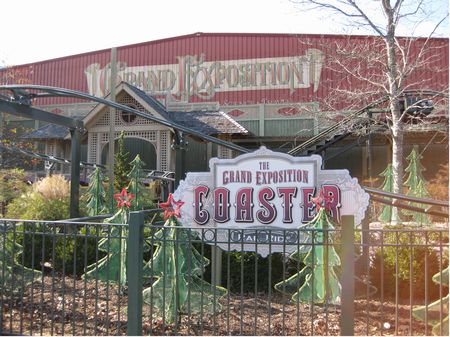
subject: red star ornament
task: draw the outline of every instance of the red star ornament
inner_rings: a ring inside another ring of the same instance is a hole
[[[165,220],[172,216],[175,216],[179,218],[181,217],[180,210],[180,209],[184,203],[185,202],[180,201],[176,201],[173,199],[173,195],[170,193],[166,202],[160,203],[159,206],[164,209],[165,209],[164,214],[164,218]]]
[[[331,204],[333,200],[333,198],[329,196],[324,195],[324,191],[325,190],[321,189],[318,196],[310,199],[315,204],[316,210],[318,213],[321,208],[325,208],[325,210],[330,211],[331,209]]]
[[[134,195],[130,193],[127,192],[126,188],[122,188],[122,189],[121,193],[115,194],[114,195],[114,199],[118,200],[117,201],[117,208],[126,207],[130,208],[131,206],[131,200],[135,199],[134,198]]]

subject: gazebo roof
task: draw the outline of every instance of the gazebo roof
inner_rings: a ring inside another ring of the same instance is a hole
[[[155,98],[136,87],[122,81],[117,88],[117,93],[124,91],[138,99],[143,103],[144,107],[150,113],[154,112],[159,115],[164,119],[191,128],[196,131],[209,135],[232,134],[248,134],[249,132],[241,125],[229,116],[223,112],[218,110],[203,111],[191,111],[187,112],[181,111],[168,111],[164,105]],[[52,139],[61,140],[67,138],[69,134],[68,128],[52,124],[48,124],[23,136],[23,138],[32,139]],[[83,119],[86,125],[100,112],[100,103],[88,114]]]

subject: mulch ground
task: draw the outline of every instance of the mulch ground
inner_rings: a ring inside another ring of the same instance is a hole
[[[1,333],[6,334],[37,335],[127,335],[127,298],[126,291],[119,291],[116,285],[71,278],[45,276],[42,280],[31,285],[21,294],[2,298]],[[230,294],[221,299],[222,309],[215,315],[203,315],[203,317],[182,315],[178,324],[169,324],[155,315],[149,306],[143,305],[143,333],[157,335],[340,335],[340,309],[336,306],[321,307],[290,303],[289,299],[280,295],[274,291],[269,298],[267,293],[254,295]],[[431,333],[428,328],[427,332],[423,323],[410,317],[411,306],[406,304],[396,305],[389,301],[368,300],[360,299],[355,302],[355,335],[426,335]]]

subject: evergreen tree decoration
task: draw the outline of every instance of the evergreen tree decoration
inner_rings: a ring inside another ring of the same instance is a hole
[[[131,210],[144,210],[144,199],[146,195],[146,189],[142,181],[144,175],[143,168],[145,164],[140,158],[139,154],[137,154],[134,160],[130,163],[131,167],[130,171],[127,175],[130,181],[127,190],[135,196],[131,203]]]
[[[393,192],[393,169],[392,164],[388,164],[387,168],[381,173],[380,172],[380,176],[385,177],[383,184],[380,188],[382,190],[388,192]],[[383,210],[379,217],[379,221],[385,223],[389,223],[391,222],[392,214],[392,206],[385,205],[384,207],[383,205]]]
[[[42,276],[40,271],[31,269],[24,266],[19,263],[19,257],[23,252],[23,247],[14,240],[11,239],[11,233],[8,233],[7,228],[7,224],[1,221],[0,226],[0,285],[2,291],[16,293],[21,291],[22,287],[26,287],[33,282],[37,280]]]
[[[190,312],[191,314],[212,312],[220,310],[221,306],[218,300],[227,293],[226,289],[212,285],[205,281],[201,277],[210,261],[200,254],[193,246],[188,244],[196,238],[193,232],[181,228],[175,217],[183,202],[174,202],[170,193],[168,202],[159,205],[162,206],[166,205],[166,220],[164,227],[155,232],[154,242],[157,247],[151,259],[144,268],[145,275],[151,275],[157,279],[152,285],[143,291],[143,302],[152,306],[157,313],[169,323],[176,321],[179,314]],[[170,206],[169,203],[177,206]]]
[[[425,169],[420,163],[420,159],[422,159],[422,155],[418,154],[415,147],[407,157],[409,164],[404,171],[409,173],[408,177],[403,186],[409,187],[409,192],[416,190],[419,182],[424,180],[422,174]]]
[[[127,235],[125,227],[111,226],[107,236],[101,239],[98,244],[98,250],[106,252],[106,256],[86,268],[87,272],[82,277],[84,278],[115,282],[122,286],[126,284],[126,269]],[[104,223],[121,224],[127,223],[127,211],[123,209],[119,209],[112,217],[105,220]]]
[[[106,193],[103,184],[103,175],[101,170],[98,166],[89,177],[90,181],[88,188],[86,192],[87,196],[87,204],[86,206],[88,210],[88,214],[91,216],[102,214],[107,209],[106,198]]]
[[[426,317],[428,325],[432,326],[432,331],[433,335],[438,335],[449,336],[449,293],[445,297],[441,298],[430,304],[425,306],[421,306],[413,309],[413,316],[417,319],[424,322]],[[432,279],[434,283],[439,284],[448,288],[449,284],[449,266],[442,271],[442,277],[440,272],[434,275]]]
[[[313,236],[308,242],[314,242],[306,256],[302,253],[298,251],[291,255],[292,260],[302,261],[305,265],[298,273],[283,281],[276,284],[275,289],[281,292],[291,295],[291,299],[295,302],[321,304],[319,303],[337,304],[339,301],[341,287],[333,268],[340,265],[340,259],[333,246],[329,231],[335,228],[334,227],[326,212],[326,208],[320,208],[317,214],[312,221],[300,227],[308,230],[309,234]]]
[[[114,190],[119,191],[123,186],[127,186],[129,183],[128,173],[130,170],[130,164],[128,160],[128,152],[125,151],[124,136],[124,132],[122,131],[118,140],[118,147],[116,155],[115,153],[114,170]]]
[[[111,229],[108,233],[108,237],[103,238],[99,241],[98,248],[99,250],[107,252],[107,255],[95,263],[87,267],[87,271],[82,277],[118,283],[120,286],[124,286],[127,281],[126,273],[127,267],[127,243],[128,231],[125,226],[110,226]],[[128,210],[131,205],[131,201],[133,198],[133,194],[128,194],[124,187],[120,194],[115,194],[114,198],[118,201],[116,206],[120,209],[110,218],[105,220],[105,223],[120,224],[128,224]]]
[[[426,185],[425,179],[423,177],[422,172],[426,169],[420,164],[420,160],[422,157],[414,148],[410,154],[407,158],[409,162],[409,164],[405,170],[409,174],[404,186],[408,187],[408,190],[406,194],[408,196],[420,198],[426,198],[430,197],[425,185]],[[402,210],[402,213],[406,215],[412,216],[413,221],[418,224],[430,223],[430,217],[426,214],[413,211],[409,210]],[[416,207],[425,208],[428,206],[424,204],[410,202],[409,204]]]

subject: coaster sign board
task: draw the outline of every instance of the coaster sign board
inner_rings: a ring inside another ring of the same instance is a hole
[[[226,250],[256,250],[263,256],[268,254],[267,249],[271,252],[281,251],[285,252],[298,250],[298,246],[304,244],[306,239],[297,229],[312,220],[316,213],[315,204],[313,198],[317,197],[320,191],[327,197],[329,210],[335,222],[339,223],[342,215],[354,215],[356,225],[361,223],[369,202],[369,197],[359,185],[356,178],[351,178],[347,170],[321,170],[322,158],[317,155],[305,157],[295,157],[262,147],[254,152],[241,155],[232,159],[224,159],[212,158],[209,163],[210,172],[189,172],[174,193],[174,199],[184,201],[179,222],[184,226],[194,228],[202,234],[205,241],[217,245]]]

